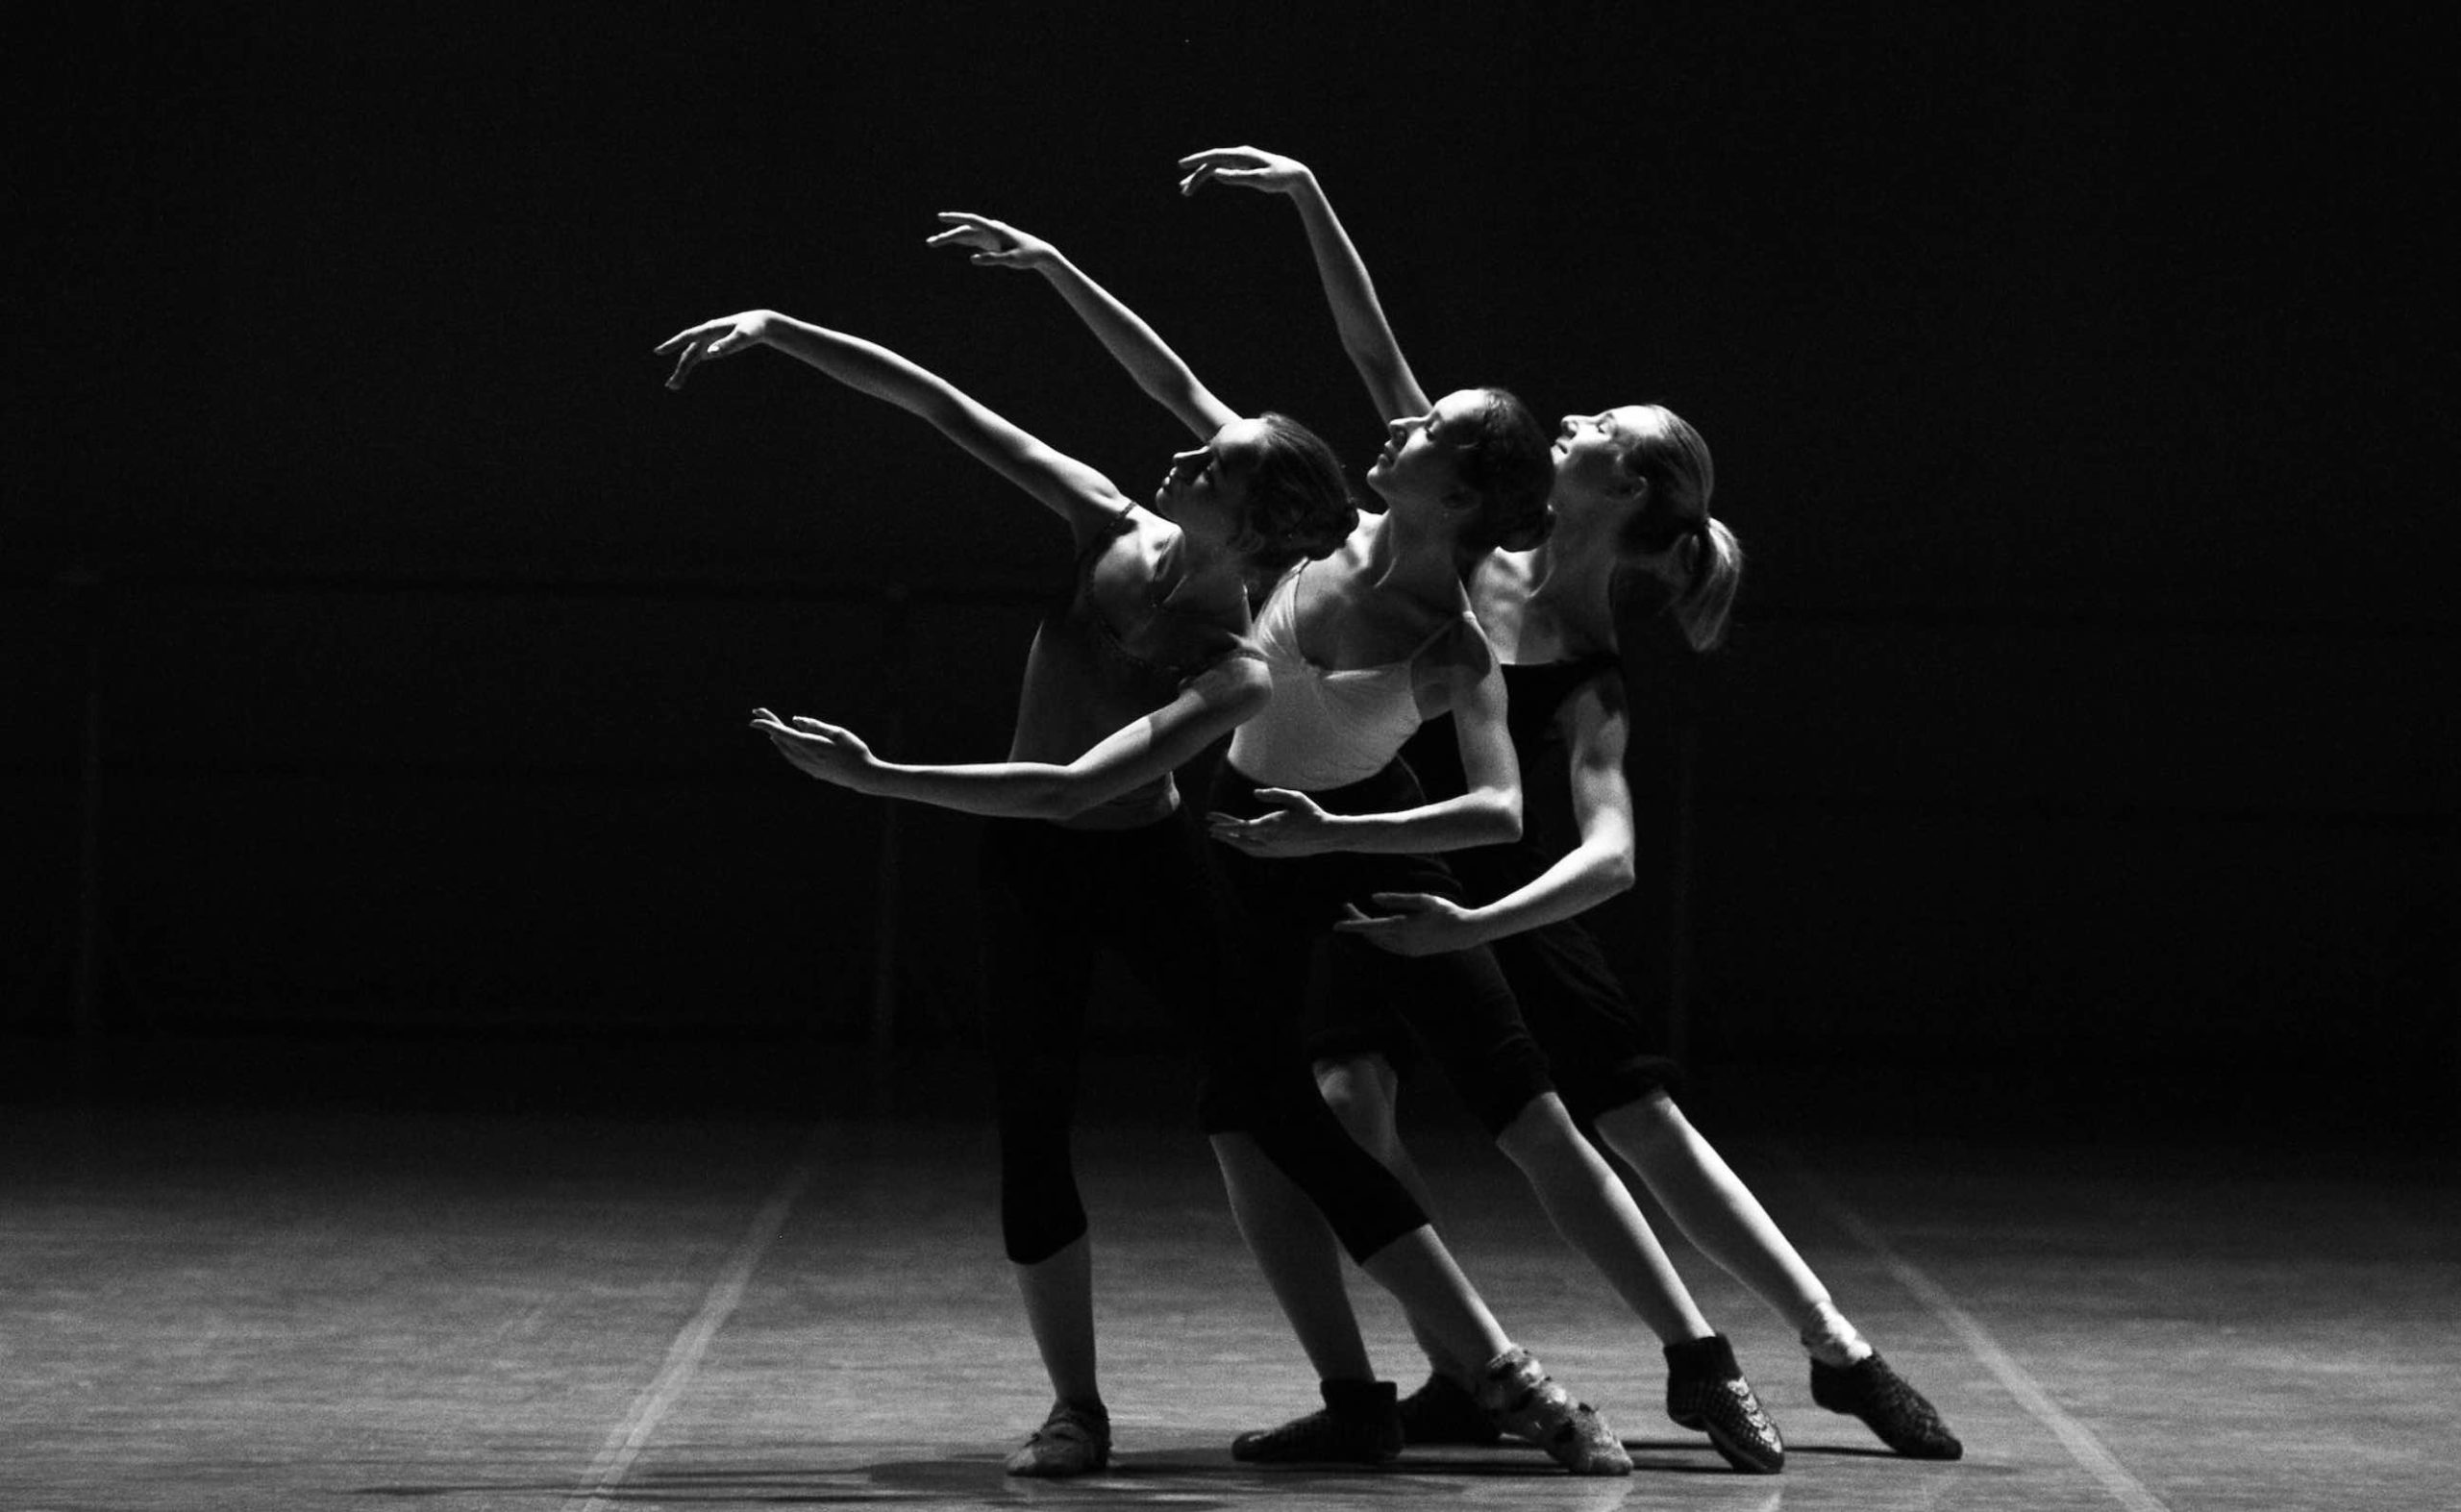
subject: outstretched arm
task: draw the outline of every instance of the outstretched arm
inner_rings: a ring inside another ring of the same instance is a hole
[[[762,346],[773,347],[852,387],[914,413],[1068,521],[1082,533],[1116,516],[1129,503],[1107,479],[1092,468],[1051,448],[935,375],[877,344],[768,310],[754,310],[702,323],[660,343],[659,354],[677,353],[677,363],[666,385],[679,390],[699,364]]]
[[[1432,407],[1403,356],[1379,302],[1369,273],[1310,170],[1298,161],[1248,147],[1202,151],[1181,160],[1182,194],[1192,194],[1209,181],[1290,197],[1299,210],[1324,287],[1345,347],[1383,418],[1391,419],[1425,413]]]
[[[1115,731],[1075,760],[1066,764],[1018,761],[927,765],[881,761],[854,732],[805,716],[783,721],[765,709],[756,710],[751,727],[764,733],[789,762],[809,775],[857,791],[990,816],[1063,820],[1170,773],[1262,707],[1271,692],[1263,663],[1249,657],[1229,657],[1185,684],[1170,704]]]
[[[1568,730],[1570,791],[1579,842],[1538,876],[1506,895],[1473,908],[1427,894],[1376,893],[1370,901],[1386,912],[1373,919],[1354,907],[1349,918],[1335,926],[1397,954],[1418,955],[1468,948],[1581,914],[1631,886],[1635,876],[1635,829],[1631,797],[1623,766],[1629,722],[1619,672],[1606,672],[1576,692],[1559,715]]]
[[[942,212],[937,218],[951,225],[926,240],[928,246],[959,245],[976,249],[970,260],[977,265],[1029,269],[1042,273],[1149,396],[1168,409],[1203,439],[1207,440],[1228,422],[1240,417],[1198,381],[1190,368],[1145,321],[1079,269],[1051,243],[995,220],[963,212]]]

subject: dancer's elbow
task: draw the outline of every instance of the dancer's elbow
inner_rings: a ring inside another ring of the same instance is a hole
[[[1472,811],[1476,824],[1477,836],[1473,844],[1510,844],[1520,839],[1523,832],[1522,804],[1518,792],[1489,792]]]
[[[1636,884],[1637,869],[1634,855],[1628,848],[1619,848],[1597,857],[1591,870],[1602,896],[1610,897],[1628,891]]]
[[[1028,781],[1019,796],[1020,816],[1051,822],[1067,822],[1097,806],[1105,796],[1095,785],[1064,774],[1056,774]]]

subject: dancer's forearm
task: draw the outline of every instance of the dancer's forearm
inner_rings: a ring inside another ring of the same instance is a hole
[[[1056,249],[1053,257],[1036,267],[1146,393],[1186,424],[1201,438],[1208,438],[1236,415],[1198,380],[1189,366],[1149,324]]]
[[[1509,843],[1519,838],[1523,825],[1518,792],[1487,791],[1470,793],[1408,809],[1360,814],[1329,814],[1324,817],[1326,849],[1381,854],[1422,854]]]
[[[1585,844],[1560,857],[1535,880],[1490,903],[1466,910],[1466,919],[1475,936],[1473,943],[1487,943],[1580,915],[1630,888],[1636,877],[1630,848]]]
[[[1385,417],[1390,418],[1424,412],[1429,404],[1408,366],[1379,300],[1367,267],[1311,170],[1303,170],[1289,191],[1303,223],[1326,296],[1346,352]]]

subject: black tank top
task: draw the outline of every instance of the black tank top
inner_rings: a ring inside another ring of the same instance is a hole
[[[1563,661],[1502,665],[1507,699],[1506,723],[1524,786],[1524,834],[1516,843],[1446,853],[1479,903],[1488,901],[1536,877],[1579,841],[1570,798],[1568,746],[1558,717],[1562,706],[1578,689],[1599,676],[1620,676],[1620,661],[1613,654],[1601,653]],[[1431,801],[1459,795],[1467,789],[1453,720],[1449,713],[1423,726],[1402,752]]]

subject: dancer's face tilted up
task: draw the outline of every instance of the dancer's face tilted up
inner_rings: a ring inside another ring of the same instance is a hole
[[[1265,444],[1263,421],[1242,417],[1225,424],[1206,445],[1177,454],[1152,504],[1155,511],[1193,535],[1214,542],[1228,540],[1239,530],[1247,515],[1248,480]]]
[[[1461,389],[1443,396],[1426,415],[1389,421],[1387,442],[1365,476],[1370,487],[1391,507],[1426,506],[1459,500],[1458,445],[1477,430],[1495,399],[1483,389]]]
[[[1555,477],[1554,507],[1565,519],[1579,519],[1600,509],[1626,510],[1639,506],[1647,485],[1631,464],[1632,454],[1645,437],[1662,429],[1662,411],[1652,406],[1631,405],[1590,414],[1566,415],[1560,422],[1552,449]]]

